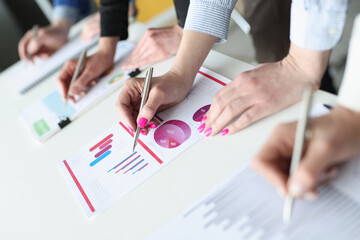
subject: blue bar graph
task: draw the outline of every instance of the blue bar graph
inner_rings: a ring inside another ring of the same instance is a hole
[[[92,162],[90,164],[91,167],[94,166],[99,162],[109,155],[110,155],[111,151],[109,150],[103,154],[99,157],[97,158]]]

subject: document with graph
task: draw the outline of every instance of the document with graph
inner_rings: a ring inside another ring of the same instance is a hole
[[[77,57],[83,49],[89,48],[95,45],[100,37],[97,36],[90,40],[86,41],[81,40],[80,34],[75,35],[75,36],[68,40],[66,44],[52,55],[51,57],[45,60],[36,58],[35,59],[34,63],[26,62],[22,62],[22,69],[11,73],[11,80],[16,91],[22,94],[29,90],[34,86],[51,74],[60,68],[66,61]]]
[[[184,100],[171,108],[157,114],[154,118],[159,124],[157,128],[151,130],[147,136],[140,135],[136,150],[132,152],[133,140],[133,133],[121,122],[116,124],[78,152],[61,162],[60,165],[69,183],[87,216],[102,212],[113,204],[120,198],[129,192],[188,148],[203,137],[203,134],[198,133],[197,129],[204,114],[208,111],[214,95],[225,85],[231,81],[204,68],[202,68],[197,75],[192,89]]]
[[[244,167],[228,179],[221,183],[207,195],[188,209],[171,220],[147,238],[147,240],[156,240],[160,239],[173,240],[196,240],[200,239],[215,240],[239,240],[243,239],[260,240],[288,240],[321,239],[331,240],[344,239],[359,239],[360,233],[360,160],[355,160],[344,166],[339,177],[334,182],[320,188],[318,200],[312,202],[301,200],[295,202],[293,210],[293,217],[290,225],[284,224],[282,220],[283,200],[272,186],[261,176],[249,167]]]
[[[126,59],[134,48],[134,44],[127,41],[122,41],[117,44],[117,48],[114,60],[114,67],[107,72],[89,92],[75,103],[73,103],[70,100],[66,106],[59,90],[53,90],[44,97],[29,106],[21,112],[21,116],[26,126],[35,139],[41,142],[46,140],[79,116],[85,111],[122,85],[122,83],[130,76],[121,70],[121,65]]]

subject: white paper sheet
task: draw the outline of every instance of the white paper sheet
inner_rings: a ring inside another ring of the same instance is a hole
[[[97,43],[99,38],[98,36],[88,41],[82,41],[80,38],[80,33],[72,38],[60,49],[53,54],[49,59],[45,60],[35,59],[35,63],[33,64],[29,62],[23,62],[21,71],[18,69],[10,75],[11,80],[17,92],[23,94],[55,71],[62,67],[62,66],[66,61],[77,57],[83,49],[89,48]]]
[[[133,49],[134,48],[134,44],[127,41],[122,41],[117,44],[117,49],[114,58],[115,63],[113,69],[112,69],[102,77],[96,85],[90,89],[90,91],[75,104],[69,101],[67,106],[65,106],[65,102],[63,101],[59,90],[54,90],[52,91],[40,100],[34,103],[21,112],[21,116],[24,121],[26,126],[30,131],[36,140],[43,142],[51,136],[60,130],[60,126],[58,124],[62,119],[67,117],[72,121],[82,114],[82,113],[108,95],[122,85],[125,80],[130,76],[121,70],[121,66]]]
[[[359,239],[360,233],[360,160],[354,160],[346,165],[338,178],[330,184],[320,188],[320,196],[318,200],[313,202],[301,200],[296,200],[293,210],[293,218],[290,225],[283,224],[282,220],[283,200],[269,183],[261,176],[250,168],[245,166],[237,171],[234,175],[221,183],[212,191],[191,207],[171,220],[147,238],[147,240],[163,239],[170,240],[193,240],[204,239],[211,240],[215,239],[228,240],[232,239],[240,240],[244,239],[249,240],[277,240],[336,239]]]
[[[147,136],[140,136],[136,151],[132,153],[133,136],[127,128],[121,123],[116,124],[77,153],[60,163],[65,175],[87,216],[102,212],[157,171],[204,136],[197,131],[203,115],[207,112],[215,94],[225,85],[231,81],[208,70],[202,68],[197,75],[192,89],[185,100],[175,106],[156,115],[155,119],[161,123],[156,130],[151,130]]]

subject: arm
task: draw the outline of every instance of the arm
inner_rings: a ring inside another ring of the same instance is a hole
[[[151,28],[146,31],[139,41],[136,47],[131,55],[125,62],[122,67],[125,70],[131,70],[145,66],[149,64],[167,59],[176,54],[179,48],[182,36],[183,36],[183,30],[189,5],[189,0],[174,0],[175,7],[178,20],[178,23],[173,26],[160,28]]]
[[[201,127],[200,132],[204,131],[206,136],[213,136],[219,132],[223,135],[232,134],[246,127],[262,118],[281,110],[290,105],[298,102],[301,98],[304,87],[310,84],[315,89],[319,88],[320,80],[328,63],[331,48],[335,46],[341,35],[345,21],[345,17],[347,6],[347,0],[312,0],[308,1],[298,0],[294,0],[291,7],[291,27],[290,31],[291,45],[288,55],[282,60],[277,62],[258,65],[255,69],[241,74],[227,86],[222,89],[216,96],[209,111],[206,115],[207,118]]]
[[[340,105],[335,107],[329,114],[319,118],[312,119],[310,123],[312,133],[312,137],[306,145],[304,156],[297,171],[289,178],[288,173],[295,135],[296,127],[296,123],[285,124],[278,126],[253,161],[253,167],[262,174],[284,195],[290,191],[294,196],[299,197],[312,198],[316,197],[316,187],[325,182],[336,175],[338,165],[360,154],[360,80],[360,71],[358,65],[360,58],[360,14],[355,21],[348,54],[348,58],[344,77],[338,99]]]
[[[95,54],[86,58],[84,67],[81,73],[69,91],[73,101],[75,100],[75,96],[84,96],[91,87],[96,84],[96,78],[110,68],[113,64],[113,59],[116,49],[117,41],[125,39],[128,37],[127,25],[128,27],[128,0],[102,0],[100,5],[101,23],[101,37],[99,41],[99,49]],[[61,89],[63,97],[65,97],[70,82],[78,60],[71,60],[64,65],[57,80]]]
[[[29,30],[24,36],[19,43],[19,54],[21,59],[26,59],[27,53],[29,53],[34,57],[46,58],[50,56],[61,47],[66,43],[68,33],[73,23],[78,21],[81,17],[86,16],[89,12],[89,5],[87,0],[55,0],[53,6],[54,6],[52,23],[48,26],[39,29],[36,39],[32,41],[32,30]]]

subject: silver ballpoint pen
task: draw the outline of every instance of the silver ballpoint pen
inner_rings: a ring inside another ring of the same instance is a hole
[[[141,101],[140,105],[139,112],[141,112],[141,110],[145,104],[147,100],[150,89],[151,80],[152,80],[153,71],[153,67],[151,67],[146,73],[146,75],[144,85],[141,96]],[[134,151],[139,138],[140,128],[141,127],[137,126],[136,131],[134,135],[134,140],[133,147],[132,151]]]
[[[297,125],[294,146],[290,168],[290,172],[289,177],[295,172],[299,165],[301,157],[302,157],[304,141],[307,135],[310,131],[308,121],[308,117],[311,101],[312,96],[312,92],[310,88],[306,88],[304,91],[302,104],[301,106],[299,119]],[[283,223],[289,224],[291,220],[293,204],[294,202],[294,195],[293,197],[290,192],[285,199],[283,211]]]
[[[75,81],[80,73],[84,64],[84,60],[85,60],[87,54],[87,50],[86,49],[82,51],[75,70],[72,78],[68,88],[67,93],[65,104],[65,106],[67,105],[70,97],[70,95],[69,93],[72,86]]]

